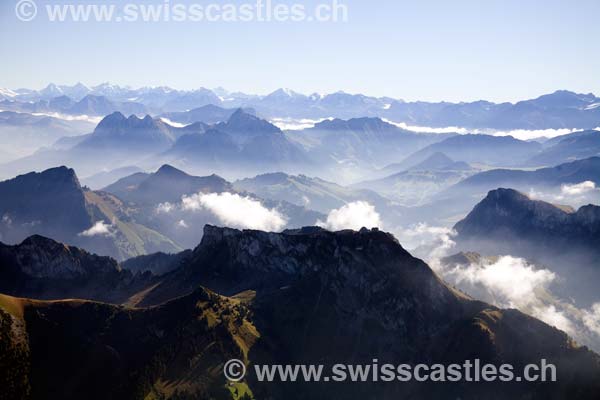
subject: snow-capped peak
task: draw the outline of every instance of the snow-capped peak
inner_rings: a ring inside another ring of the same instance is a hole
[[[9,89],[5,88],[0,88],[0,96],[8,98],[12,98],[18,95],[17,94],[17,93]]]

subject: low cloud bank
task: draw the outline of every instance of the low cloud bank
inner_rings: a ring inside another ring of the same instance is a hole
[[[584,130],[585,129],[571,129],[567,128],[555,129],[546,129],[530,130],[522,129],[508,130],[482,129],[473,129],[453,126],[445,127],[439,127],[417,126],[407,124],[403,122],[395,122],[390,120],[384,119],[384,121],[410,131],[421,133],[434,133],[441,134],[445,133],[472,134],[485,134],[495,136],[512,136],[521,140],[530,140],[540,138],[552,138]],[[596,130],[600,130],[600,126],[594,129]]]

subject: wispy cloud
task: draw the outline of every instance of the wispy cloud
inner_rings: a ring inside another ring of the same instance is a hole
[[[171,126],[178,128],[182,128],[189,125],[190,124],[185,124],[176,122],[169,119],[165,117],[160,117],[161,121]]]

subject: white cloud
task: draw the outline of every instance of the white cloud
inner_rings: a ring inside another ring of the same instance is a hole
[[[435,264],[439,258],[446,256],[455,245],[453,238],[457,233],[450,228],[435,226],[431,226],[425,223],[419,223],[406,228],[397,228],[392,231],[395,236],[404,247],[411,250],[418,256],[428,260],[431,265]]]
[[[188,228],[189,227],[185,221],[185,220],[182,219],[178,221],[177,226],[184,228]]]
[[[81,236],[89,237],[98,236],[108,236],[112,234],[111,229],[113,225],[107,224],[103,220],[96,222],[93,226],[88,229],[82,232],[78,234]]]
[[[480,265],[471,265],[467,267],[457,266],[446,272],[445,277],[451,277],[458,284],[465,282],[472,285],[482,284],[501,306],[517,308],[532,305],[536,300],[536,290],[546,288],[556,277],[553,272],[543,269],[536,269],[523,259],[510,256],[503,256],[493,263],[484,263]]]
[[[576,196],[585,194],[596,190],[596,186],[594,182],[590,181],[586,181],[576,184],[563,184],[561,187],[561,194],[568,196]]]
[[[415,255],[427,260],[429,264],[442,279],[471,296],[502,308],[515,308],[568,333],[579,342],[589,346],[598,351],[600,350],[600,302],[588,309],[578,308],[572,300],[560,298],[552,292],[552,286],[560,284],[561,280],[554,272],[544,268],[539,268],[523,259],[508,255],[494,258],[483,257],[481,261],[465,265],[458,264],[452,265],[441,263],[440,259],[449,254],[455,245],[453,238],[456,233],[449,228],[432,226],[422,223],[406,228],[399,228],[393,232],[403,246],[409,249]]]
[[[546,323],[572,335],[576,333],[575,323],[569,318],[573,316],[568,315],[568,311],[560,311],[553,305],[543,307],[534,307],[531,313],[533,316],[538,318]]]
[[[345,229],[352,229],[357,230],[363,227],[370,228],[383,226],[380,217],[380,216],[376,211],[374,206],[364,201],[355,201],[347,204],[337,209],[330,210],[325,222],[319,220],[315,223],[317,225],[333,231]]]
[[[598,335],[600,335],[600,303],[595,303],[590,310],[583,311],[583,316],[582,318],[584,323],[587,328]]]
[[[539,199],[555,203],[566,204],[575,207],[591,203],[596,203],[600,198],[600,188],[596,187],[595,183],[591,181],[585,181],[574,184],[562,184],[559,192],[558,188],[553,190],[551,189],[540,191],[531,188],[529,192],[529,197],[533,199]]]
[[[445,280],[477,298],[491,303],[499,307],[518,309],[569,333],[574,333],[573,323],[565,310],[559,310],[555,304],[549,304],[548,300],[553,299],[549,293],[549,287],[557,278],[556,274],[546,269],[540,269],[529,263],[524,259],[510,256],[503,256],[492,262],[487,259],[479,264],[443,266],[438,270]]]
[[[224,224],[228,226],[234,227],[256,229],[267,231],[278,231],[282,229],[287,222],[287,218],[275,209],[269,209],[265,207],[258,201],[250,197],[243,197],[237,194],[233,194],[228,192],[222,193],[208,193],[210,194],[199,193],[182,197],[182,209],[188,211],[197,211],[205,209],[211,212]]]
[[[165,202],[163,203],[159,203],[156,207],[155,211],[159,214],[164,213],[169,213],[175,209],[176,207],[175,205],[169,202]]]

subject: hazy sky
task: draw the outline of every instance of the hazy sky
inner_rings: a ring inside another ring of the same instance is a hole
[[[303,93],[345,91],[415,100],[465,100],[486,99],[499,101],[529,98],[559,89],[600,93],[600,0],[553,0],[401,1],[339,0],[348,5],[349,21],[344,23],[288,22],[246,22],[72,23],[50,23],[45,17],[44,4],[58,4],[59,0],[37,1],[39,15],[33,22],[20,22],[15,15],[15,0],[1,0],[0,5],[0,87],[16,88],[23,87],[41,88],[48,83],[70,84],[81,81],[91,86],[105,81],[131,86],[166,85],[178,88],[217,87],[256,93],[267,93],[279,87],[288,87]],[[317,1],[302,1],[310,8]]]

